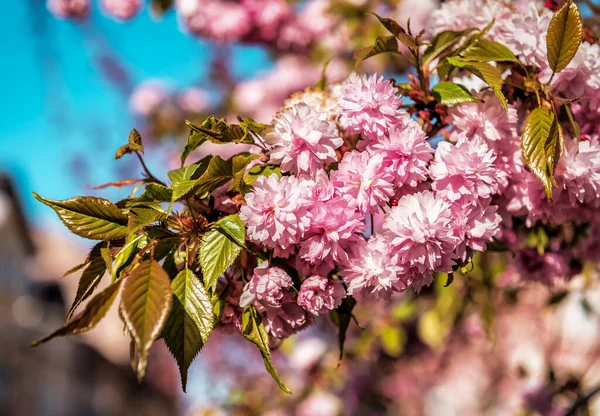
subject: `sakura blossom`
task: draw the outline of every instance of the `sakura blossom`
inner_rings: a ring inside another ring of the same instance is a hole
[[[318,113],[302,102],[288,109],[285,109],[275,117],[274,131],[266,135],[264,140],[270,147],[270,163],[281,165],[282,170],[294,173],[305,174],[313,174],[322,168],[326,164],[337,161],[335,151],[343,142],[337,131],[335,124],[329,121],[320,119]]]
[[[331,280],[326,277],[320,276],[311,276],[302,283],[298,296],[297,303],[303,308],[314,315],[318,315],[326,313],[330,310],[334,309],[340,305],[342,299],[345,295],[345,291],[340,280]]]
[[[89,0],[48,0],[47,5],[48,9],[56,16],[60,18],[69,18],[80,19],[84,18],[88,15],[90,6]]]
[[[254,273],[250,281],[245,285],[244,290],[240,298],[240,306],[244,307],[252,303],[259,302],[264,305],[274,307],[279,307],[285,294],[284,290],[292,286],[292,281],[289,275],[282,269],[275,267],[270,267],[266,260],[254,269]]]
[[[117,19],[122,20],[128,20],[135,16],[138,13],[142,6],[142,0],[102,0],[102,6],[105,12],[109,15]]]
[[[406,117],[401,117],[398,109],[402,100],[396,95],[396,91],[389,81],[376,74],[369,76],[363,76],[353,73],[343,85],[338,103],[348,131],[354,134],[362,134],[367,140],[375,140],[389,132],[391,128],[400,123]]]

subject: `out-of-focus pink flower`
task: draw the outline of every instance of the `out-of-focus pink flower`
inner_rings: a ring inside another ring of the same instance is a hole
[[[449,203],[442,199],[434,197],[433,193],[429,191],[405,196],[399,200],[398,205],[392,208],[386,216],[383,226],[383,234],[391,246],[391,254],[398,254],[401,264],[420,273],[435,271],[444,272],[450,272],[452,268],[452,253],[460,241],[456,236],[453,229],[454,221]]]
[[[67,18],[81,19],[85,18],[89,12],[89,0],[47,0],[47,6],[48,10],[56,16],[60,18],[69,19]]]
[[[370,143],[367,148],[372,153],[381,153],[384,157],[384,164],[389,167],[394,176],[394,185],[399,188],[405,185],[412,187],[416,187],[419,183],[426,180],[428,172],[427,166],[432,158],[433,150],[427,141],[427,136],[419,125],[411,122],[406,125],[397,126],[391,129],[389,136],[380,137],[378,141]]]
[[[380,298],[389,299],[393,291],[403,291],[409,286],[410,282],[406,280],[407,275],[404,268],[398,265],[398,256],[393,252],[385,239],[375,235],[365,244],[359,244],[355,246],[348,265],[343,267],[339,273],[347,284],[347,290],[349,295],[359,298],[363,298],[370,295],[374,295]]]
[[[354,73],[343,84],[339,104],[348,131],[353,134],[362,134],[367,140],[375,140],[388,133],[390,129],[399,123],[404,118],[398,110],[402,100],[396,94],[396,90],[389,81],[376,74],[369,76],[360,76]]]
[[[340,414],[343,407],[340,399],[332,394],[327,392],[317,392],[312,394],[300,403],[296,415],[299,416],[336,416]]]
[[[368,152],[352,151],[345,153],[336,171],[332,172],[332,176],[331,180],[335,187],[337,194],[347,200],[350,205],[358,208],[361,213],[376,213],[380,210],[380,206],[388,202],[390,197],[394,194],[393,184],[394,178],[390,170],[385,168],[383,155],[379,154],[372,155]]]
[[[533,281],[542,283],[551,286],[558,280],[571,277],[569,273],[568,259],[564,253],[552,253],[548,252],[542,255],[539,254],[535,248],[518,250],[515,260],[515,264],[518,272],[522,280],[527,281]]]
[[[248,11],[255,26],[260,33],[260,38],[266,40],[271,40],[276,38],[282,24],[291,17],[292,11],[290,6],[285,0],[244,0],[242,3]]]
[[[340,136],[334,123],[319,118],[319,114],[304,103],[300,103],[292,107],[282,110],[274,119],[274,131],[266,135],[264,140],[270,147],[270,162],[276,164],[281,164],[281,169],[288,172],[311,175],[322,169],[325,164],[337,161],[335,150],[343,144],[343,140]]]
[[[129,107],[134,114],[142,116],[147,116],[159,106],[162,102],[168,98],[167,90],[164,84],[160,81],[154,80],[146,81],[136,87],[129,99]]]
[[[120,20],[129,20],[139,12],[142,6],[142,0],[102,0],[102,6],[105,12],[110,16]]]
[[[447,141],[439,143],[435,153],[435,158],[429,169],[431,177],[434,181],[433,188],[437,196],[444,198],[453,203],[459,200],[463,203],[476,203],[480,200],[489,198],[498,192],[497,173],[494,163],[495,157],[493,151],[489,149],[483,140],[479,138],[469,140],[465,136],[461,136],[455,146]]]
[[[260,303],[266,306],[276,307],[280,307],[286,289],[290,288],[293,283],[290,276],[283,270],[277,267],[269,267],[268,261],[264,261],[255,268],[252,278],[245,286],[239,302],[240,307],[248,306],[249,304]]]
[[[220,42],[229,42],[238,41],[250,31],[252,27],[252,22],[249,12],[244,5],[236,2],[217,0],[177,0],[176,5],[188,29],[194,33]]]
[[[363,219],[344,199],[339,197],[329,201],[317,203],[309,210],[309,225],[306,229],[304,239],[300,243],[299,255],[304,260],[312,264],[326,263],[331,269],[337,264],[345,264],[348,260],[347,250],[353,245],[363,239],[362,234],[365,230]]]
[[[187,89],[180,93],[177,100],[179,105],[184,111],[197,114],[206,111],[210,107],[211,101],[210,94],[209,96],[208,92],[199,88],[193,87]]]
[[[264,245],[274,250],[275,255],[286,257],[294,250],[293,245],[299,242],[309,224],[308,212],[305,205],[307,194],[307,188],[298,179],[292,176],[286,176],[279,178],[275,173],[267,177],[263,176],[254,181],[253,191],[245,195],[245,203],[240,210],[240,217],[247,227],[247,238],[251,241]]]
[[[302,283],[297,300],[298,305],[314,315],[318,315],[326,313],[330,310],[334,309],[340,305],[343,297],[345,296],[345,291],[340,280],[331,280],[323,276],[311,276]]]

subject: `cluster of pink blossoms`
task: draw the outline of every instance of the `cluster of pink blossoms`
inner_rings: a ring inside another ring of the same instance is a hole
[[[89,14],[90,8],[90,0],[48,0],[47,5],[50,12],[60,18],[67,19],[83,19]],[[118,20],[124,21],[133,18],[141,9],[143,5],[143,0],[101,0],[101,6],[104,12],[109,16]]]
[[[393,293],[430,284],[436,272],[451,273],[455,267],[469,261],[474,251],[483,251],[499,230],[500,218],[491,198],[501,189],[495,169],[496,153],[481,139],[471,140],[464,135],[455,143],[443,142],[434,151],[420,125],[399,108],[402,102],[391,83],[376,75],[364,77],[354,74],[343,83],[330,86],[326,92],[307,91],[295,96],[290,106],[278,112],[273,121],[274,129],[262,139],[268,150],[269,164],[278,166],[282,173],[258,177],[240,209],[240,217],[246,224],[248,241],[273,251],[271,266],[266,261],[256,268],[241,296],[240,306],[254,304],[262,314],[269,332],[276,337],[292,333],[311,322],[312,316],[322,314],[338,306],[345,295],[359,298],[370,296],[389,298]],[[298,272],[299,290],[294,291],[290,270]]]

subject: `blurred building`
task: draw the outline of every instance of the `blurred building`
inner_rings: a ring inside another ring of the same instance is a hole
[[[62,293],[57,283],[59,276],[52,279],[36,280],[35,258],[41,254],[36,247],[13,183],[8,176],[0,174],[0,415],[22,416],[121,415],[173,415],[178,413],[173,395],[156,383],[147,380],[139,385],[132,370],[128,366],[111,362],[90,343],[83,343],[79,337],[60,338],[34,349],[27,347],[30,343],[61,325],[65,318],[65,307]]]

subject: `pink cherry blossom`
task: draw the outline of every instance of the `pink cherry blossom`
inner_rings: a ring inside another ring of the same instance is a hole
[[[396,94],[396,89],[387,81],[376,74],[370,76],[359,76],[354,72],[343,85],[339,100],[339,104],[344,121],[348,131],[353,134],[362,134],[366,139],[375,140],[389,132],[391,128],[407,118],[407,114],[398,110],[402,100]]]
[[[258,178],[253,185],[253,191],[245,195],[245,203],[240,210],[240,217],[247,227],[247,238],[251,241],[258,243],[275,250],[276,255],[286,257],[295,250],[293,245],[299,242],[309,224],[308,213],[305,203],[308,196],[306,187],[296,178],[292,176],[286,176],[279,178],[275,173],[267,177],[263,176]]]
[[[274,131],[266,135],[264,140],[270,147],[270,163],[281,164],[281,169],[288,172],[311,175],[323,168],[323,165],[337,161],[335,150],[343,144],[343,140],[339,135],[334,123],[319,118],[319,114],[304,103],[300,103],[292,107],[281,111],[274,120]]]
[[[596,207],[600,206],[600,142],[596,137],[591,140],[577,142],[570,139],[565,147],[565,152],[561,162],[562,166],[558,169],[558,173],[562,179],[563,185],[567,192],[571,204],[574,205],[578,202],[591,204]]]
[[[435,158],[430,167],[430,173],[433,180],[433,188],[437,196],[445,198],[451,202],[460,201],[471,203],[476,203],[478,199],[486,199],[498,192],[498,186],[496,169],[494,164],[495,158],[494,152],[490,150],[482,139],[478,138],[471,140],[462,135],[455,146],[447,141],[439,143],[435,153]]]
[[[379,154],[372,155],[368,152],[363,152],[353,151],[345,153],[339,165],[337,170],[333,172],[331,180],[336,189],[336,193],[346,199],[352,206],[356,206],[361,213],[376,213],[380,210],[380,206],[384,205],[394,193],[393,185],[394,177],[390,170],[385,168],[383,155]]]
[[[394,185],[399,188],[405,185],[415,187],[420,183],[427,179],[428,171],[428,165],[432,158],[433,150],[427,141],[427,137],[420,126],[416,123],[412,122],[405,125],[399,125],[392,128],[388,136],[381,137],[378,141],[370,143],[367,148],[370,152],[375,154],[379,153],[384,156],[384,164],[388,166],[394,177]]]
[[[142,83],[135,88],[129,99],[129,105],[130,109],[134,114],[142,116],[148,116],[164,101],[168,98],[168,93],[167,88],[163,82],[158,80],[149,80]]]
[[[393,253],[386,239],[379,236],[373,236],[366,244],[359,244],[355,246],[348,265],[341,268],[339,274],[343,277],[346,284],[348,294],[357,298],[363,298],[372,295],[381,298],[388,299],[394,291],[404,291],[409,285],[405,268],[399,265],[399,258],[397,254]]]
[[[326,263],[331,269],[337,264],[345,264],[348,260],[347,250],[352,246],[363,239],[362,234],[365,230],[364,218],[351,207],[345,199],[338,197],[326,202],[318,202],[309,210],[309,223],[303,239],[299,244],[300,248],[299,254],[302,259],[312,264]]]
[[[451,271],[452,262],[451,258],[454,250],[460,241],[453,232],[454,219],[450,208],[450,204],[441,198],[436,198],[432,192],[428,191],[405,196],[400,199],[397,206],[392,208],[384,221],[382,233],[387,240],[391,248],[391,254],[397,254],[401,264],[420,273],[434,271],[447,272]]]
[[[280,307],[286,290],[292,286],[292,279],[285,271],[277,267],[269,267],[268,261],[264,261],[255,268],[252,278],[245,286],[239,302],[240,307],[244,307],[248,305],[260,303],[267,306],[276,307]]]
[[[341,281],[328,279],[327,277],[317,275],[309,277],[302,283],[297,300],[298,305],[314,315],[318,315],[328,313],[328,311],[334,309],[340,305],[343,297],[345,296],[345,291],[342,285]]]
[[[291,294],[286,293],[282,299],[280,307],[272,307],[268,305],[258,304],[257,308],[261,316],[267,332],[272,336],[276,338],[285,338],[302,330],[314,322],[313,315],[306,312],[303,308],[299,306],[294,298]]]

